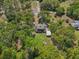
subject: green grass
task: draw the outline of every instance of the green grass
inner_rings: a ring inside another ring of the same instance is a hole
[[[37,40],[43,42],[41,43],[47,42],[49,44],[47,45],[52,45],[51,38],[46,37],[45,33],[40,33],[36,34],[36,37],[34,38],[39,39]]]
[[[75,31],[75,35],[78,40],[79,40],[79,31]]]

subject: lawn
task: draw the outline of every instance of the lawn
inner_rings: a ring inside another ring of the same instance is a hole
[[[46,37],[45,33],[40,33],[36,34],[36,37],[35,38],[39,40],[37,41],[41,41],[43,43],[47,43],[48,45],[52,45],[52,42],[50,37]]]
[[[75,35],[78,40],[79,40],[79,31],[75,31]]]

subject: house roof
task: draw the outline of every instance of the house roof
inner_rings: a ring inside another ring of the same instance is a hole
[[[39,24],[35,27],[38,29],[45,29],[46,28],[46,24]]]
[[[74,27],[79,27],[79,21],[77,20],[74,21],[70,24]]]

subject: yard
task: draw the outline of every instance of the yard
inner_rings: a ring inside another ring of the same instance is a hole
[[[75,31],[75,35],[78,40],[79,40],[79,31]]]

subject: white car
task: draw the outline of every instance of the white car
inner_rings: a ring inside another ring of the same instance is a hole
[[[49,30],[46,31],[46,36],[49,37],[51,36],[51,31]]]

